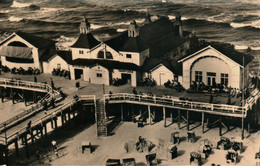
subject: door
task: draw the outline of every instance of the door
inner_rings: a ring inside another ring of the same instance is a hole
[[[83,73],[83,69],[77,69],[73,70],[75,71],[75,80],[82,78]]]
[[[216,84],[216,73],[211,72],[207,72],[207,75],[208,85],[211,86]]]
[[[164,73],[160,73],[159,75],[159,79],[160,85],[165,85],[163,84],[169,80],[166,74]]]
[[[131,74],[122,74],[121,77],[124,83],[131,83]]]

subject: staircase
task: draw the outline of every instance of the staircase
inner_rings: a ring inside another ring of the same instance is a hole
[[[97,129],[97,135],[100,136],[106,136],[108,135],[107,124],[106,113],[105,109],[105,105],[104,100],[98,100],[97,102],[96,113]]]

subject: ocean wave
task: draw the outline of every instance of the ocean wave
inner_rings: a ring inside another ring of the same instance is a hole
[[[56,45],[59,50],[69,50],[69,48],[76,40],[76,38],[71,37],[67,37],[63,35],[62,35],[58,38],[54,40],[57,41]]]
[[[234,28],[249,27],[259,28],[260,30],[260,20],[255,20],[257,21],[254,21],[250,23],[236,23],[234,22],[230,23],[230,27],[231,26]]]
[[[104,27],[102,25],[92,24],[91,25],[91,29],[98,29]]]
[[[13,8],[21,8],[30,6],[32,3],[22,3],[15,1],[12,2],[14,3],[10,6]]]
[[[11,16],[7,19],[11,22],[18,22],[24,20],[24,18],[13,16]]]
[[[255,46],[257,47],[254,46],[249,47],[253,50],[260,50],[260,45],[259,47]]]
[[[235,45],[235,49],[238,50],[244,50],[248,49],[248,46],[244,45]]]
[[[118,32],[123,32],[127,30],[127,29],[118,28],[117,31]]]
[[[175,20],[175,17],[177,16],[169,15],[168,14],[168,18],[171,20]],[[191,18],[183,16],[181,16],[181,20],[184,20],[182,21],[186,20],[191,19]]]

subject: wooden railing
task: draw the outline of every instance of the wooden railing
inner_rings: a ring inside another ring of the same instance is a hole
[[[42,90],[47,92],[48,93],[52,93],[52,89],[50,85],[42,83],[34,82],[27,81],[14,79],[0,78],[0,85],[3,86],[11,86],[24,87],[29,88]]]
[[[106,94],[105,93],[104,98],[106,101],[110,100],[124,100],[141,102],[165,105],[166,106],[172,106],[185,108],[198,109],[203,111],[204,110],[215,112],[229,113],[234,114],[239,114],[246,117],[248,108],[247,106],[242,107],[240,106],[221,104],[215,104],[200,102],[196,102],[184,100],[180,100],[179,98],[171,96],[165,97],[161,97],[145,95],[139,95],[124,93],[118,93],[116,94]]]
[[[27,118],[38,111],[42,109],[44,102],[47,102],[48,105],[51,101],[51,100],[55,100],[60,97],[60,93],[58,91],[54,90],[47,84],[32,82],[20,80],[8,79],[4,78],[0,78],[0,85],[5,86],[9,85],[19,87],[26,87],[32,89],[40,89],[46,92],[47,94],[36,104],[28,108],[22,110],[22,113],[19,114],[11,118],[4,122],[0,123],[0,134],[1,132],[1,131],[6,129],[19,122]]]
[[[86,100],[90,102],[92,101],[94,105],[96,103],[96,99],[95,95],[82,95],[84,96],[80,96],[61,106],[61,107],[54,111],[50,113],[48,113],[44,116],[36,120],[31,123],[31,128],[32,128],[38,125],[42,125],[42,123],[51,119],[56,116],[64,110],[72,106],[77,103],[77,102],[82,100]],[[27,132],[27,126],[25,126],[20,129],[7,136],[6,141],[7,143],[19,137],[19,135],[23,134],[23,133]]]

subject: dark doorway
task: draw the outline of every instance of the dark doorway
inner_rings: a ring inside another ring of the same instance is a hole
[[[131,83],[131,74],[122,74],[121,77],[124,83]]]
[[[75,69],[75,80],[80,79],[82,77],[83,73],[83,69]]]

